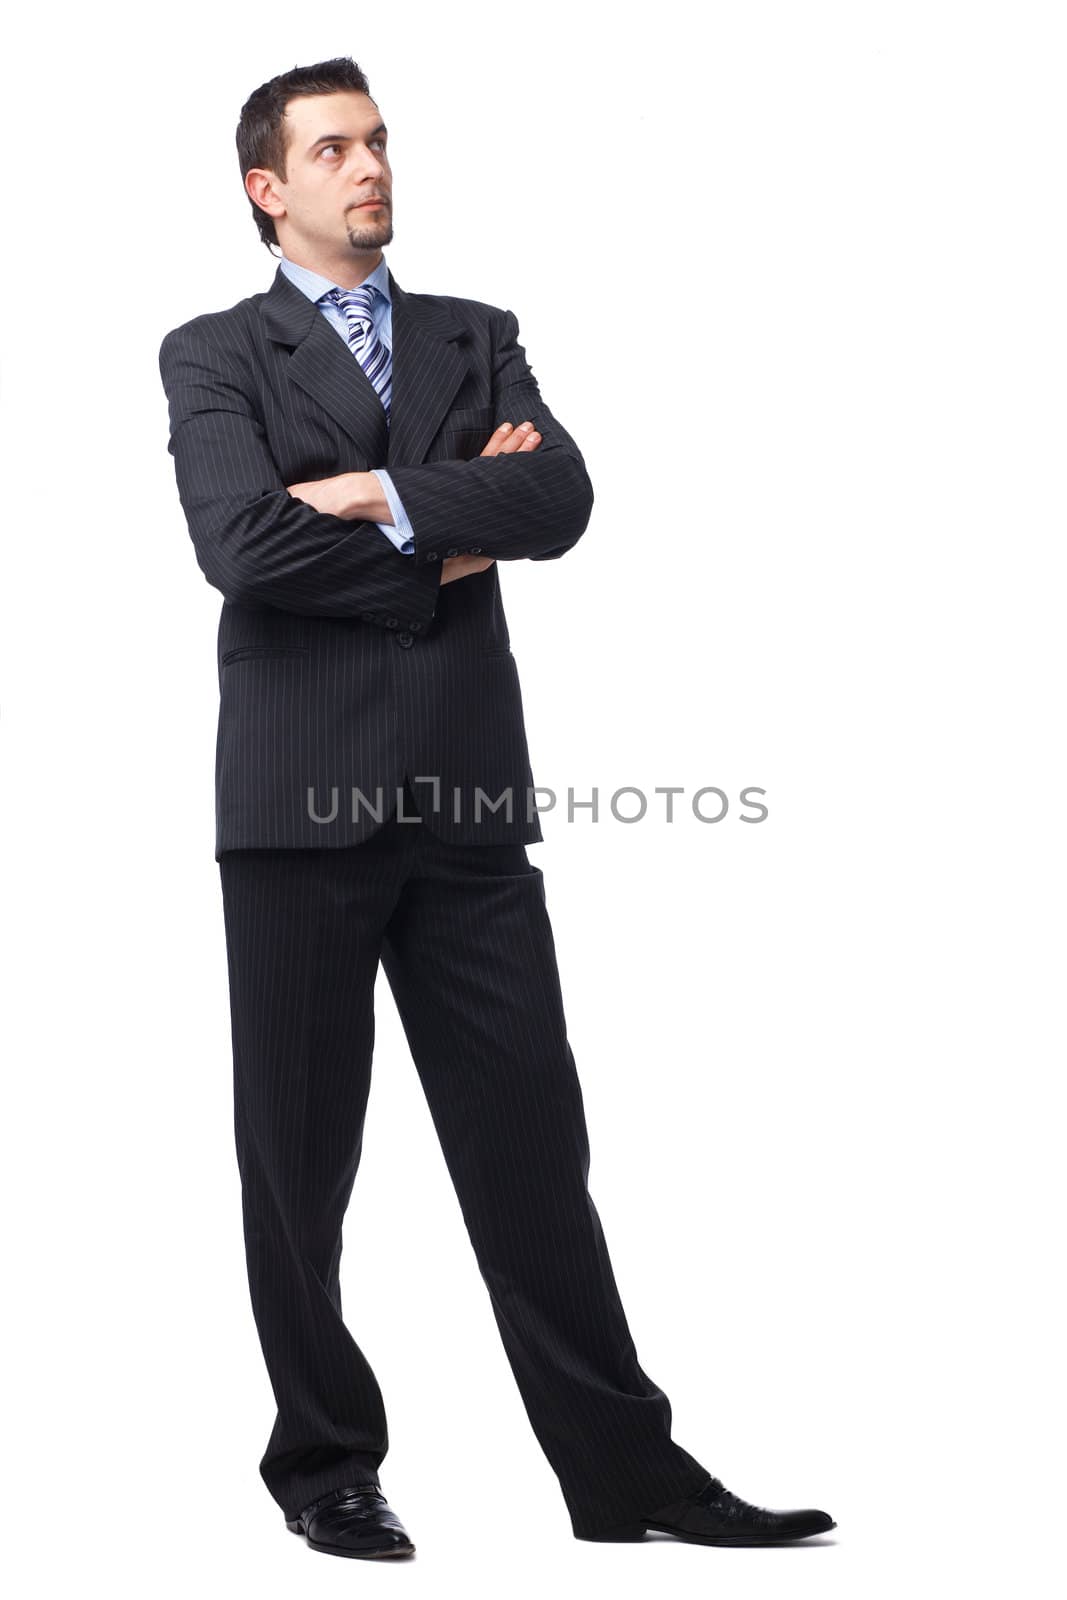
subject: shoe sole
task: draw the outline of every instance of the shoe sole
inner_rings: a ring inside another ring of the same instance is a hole
[[[341,1557],[363,1559],[377,1559],[409,1556],[414,1554],[416,1548],[413,1543],[373,1550],[356,1550],[317,1542],[308,1537],[300,1521],[286,1521],[286,1527],[292,1533],[304,1536],[308,1549]]]
[[[675,1526],[649,1521],[623,1526],[600,1535],[578,1535],[589,1542],[637,1542],[643,1540],[649,1529],[666,1533],[681,1541],[722,1546],[768,1546],[797,1542],[826,1533],[837,1527],[836,1520],[827,1528],[814,1530],[807,1534],[791,1534],[777,1537],[725,1536],[704,1535],[679,1529]]]

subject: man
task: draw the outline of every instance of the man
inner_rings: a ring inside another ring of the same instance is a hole
[[[231,998],[236,1137],[252,1308],[279,1410],[260,1469],[289,1526],[316,1549],[341,1556],[409,1555],[415,1547],[379,1488],[388,1430],[378,1381],[340,1316],[341,1226],[360,1157],[371,1068],[375,971],[383,963],[425,1092],[509,1360],[537,1438],[559,1479],[576,1538],[632,1540],[657,1527],[696,1543],[780,1542],[836,1526],[822,1511],[769,1512],[739,1500],[670,1437],[671,1404],[638,1364],[587,1179],[589,1154],[581,1091],[568,1041],[542,875],[524,847],[542,838],[496,562],[559,559],[585,531],[594,497],[579,449],[542,400],[511,312],[476,301],[402,291],[382,256],[393,235],[388,133],[359,66],[344,58],[285,73],[258,88],[242,109],[237,138],[242,175],[262,240],[283,252],[270,289],[172,330],[159,349],[178,488],[200,567],[222,595],[216,825]],[[388,1238],[367,1242],[365,1259],[389,1249]]]

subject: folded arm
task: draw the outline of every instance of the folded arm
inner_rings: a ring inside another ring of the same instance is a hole
[[[587,527],[593,503],[592,487],[578,446],[545,404],[518,338],[516,314],[507,309],[498,328],[493,373],[494,427],[505,421],[529,418],[542,437],[539,447],[531,453],[517,452],[507,459],[496,455],[392,467],[388,471],[411,525],[415,545],[412,563],[417,570],[437,567],[444,556],[474,552],[500,559],[555,560],[573,547]]]
[[[388,619],[425,626],[433,615],[440,584],[440,564],[420,566],[393,547],[371,520],[352,521],[321,511],[290,494],[280,475],[253,404],[235,378],[232,363],[203,331],[182,327],[168,333],[159,350],[159,366],[170,409],[170,442],[179,494],[199,564],[208,581],[233,603],[268,606],[304,615],[355,616],[385,626]]]

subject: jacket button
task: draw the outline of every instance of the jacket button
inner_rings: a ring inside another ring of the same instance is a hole
[[[421,631],[422,623],[416,620],[410,622],[408,625],[409,629],[414,633]]]
[[[436,552],[431,551],[427,553],[426,560],[428,562],[435,561],[439,558]]]
[[[481,547],[471,547],[470,553],[476,555],[481,553]]]
[[[370,613],[361,613],[361,619],[367,621],[374,621],[374,614]]]
[[[398,627],[398,618],[391,616],[384,618],[385,626],[390,629]]]
[[[400,632],[396,637],[398,645],[406,648],[410,648],[414,642],[411,634],[407,632]]]
[[[458,556],[459,552],[457,548],[452,548],[446,551],[446,555],[450,557]]]

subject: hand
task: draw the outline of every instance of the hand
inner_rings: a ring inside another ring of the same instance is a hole
[[[530,451],[536,449],[541,441],[541,434],[533,428],[532,422],[527,420],[514,429],[509,422],[502,423],[494,432],[480,454],[484,456],[493,456],[517,452],[521,450]]]
[[[320,479],[286,486],[290,495],[310,505],[320,512],[334,514],[337,501],[337,478]]]
[[[370,472],[354,472],[350,471],[322,479],[287,485],[287,492],[292,496],[310,505],[319,512],[330,514],[346,520],[391,520],[391,514],[384,499],[379,480]]]

